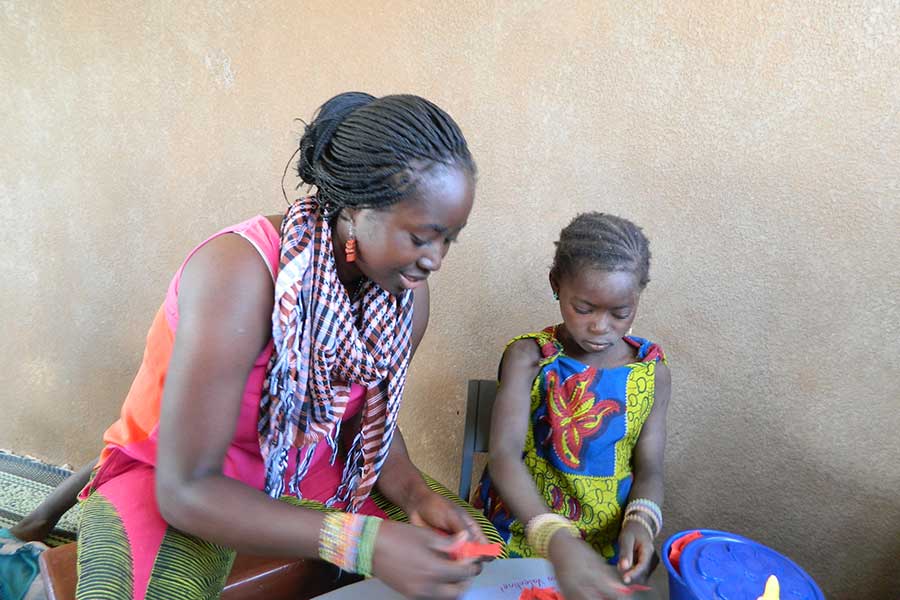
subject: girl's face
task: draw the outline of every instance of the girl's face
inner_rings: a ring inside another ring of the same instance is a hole
[[[364,209],[342,211],[342,239],[347,240],[348,218],[353,224],[353,229],[357,242],[357,259],[353,264],[360,273],[395,295],[422,285],[432,272],[439,270],[449,248],[466,224],[474,200],[474,183],[468,173],[454,167],[436,167],[423,176],[412,196],[386,209]]]
[[[599,358],[616,354],[625,344],[621,339],[629,330],[636,315],[640,294],[637,278],[633,273],[626,271],[605,271],[592,268],[582,268],[576,274],[568,275],[558,279],[551,274],[551,285],[559,297],[560,308],[565,328],[574,346],[569,352],[576,351]]]

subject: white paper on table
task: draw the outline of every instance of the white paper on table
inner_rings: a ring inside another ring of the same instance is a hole
[[[460,600],[518,600],[521,591],[528,587],[556,587],[551,564],[543,559],[531,558],[529,559],[518,559],[496,560],[485,564],[482,573],[474,579],[472,586]],[[350,585],[318,597],[314,600],[355,600],[362,598],[369,600],[403,600],[403,597],[375,578]]]
[[[518,600],[522,591],[528,588],[550,588],[557,589],[555,577],[551,576],[543,576],[545,577],[530,578],[515,580],[507,583],[486,587],[473,587],[464,594],[461,600]]]
[[[556,582],[551,565],[548,561],[536,558],[530,559],[518,559],[498,560],[486,564],[481,574],[475,579],[471,588],[463,596],[461,600],[518,600],[520,593],[526,588],[542,588],[551,587],[556,588]]]

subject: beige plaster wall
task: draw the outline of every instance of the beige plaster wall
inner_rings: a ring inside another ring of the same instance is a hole
[[[893,1],[809,2],[545,2],[541,1],[215,2],[92,3],[6,0],[0,4],[0,341],[0,446],[59,462],[80,463],[97,454],[101,432],[114,418],[141,355],[143,337],[172,272],[192,245],[224,224],[281,208],[280,175],[306,117],[331,94],[350,89],[424,94],[450,111],[464,128],[481,170],[477,204],[468,227],[434,282],[432,325],[414,366],[402,425],[420,465],[452,486],[456,481],[466,378],[492,377],[504,340],[557,319],[545,278],[556,233],[578,210],[599,209],[630,217],[646,227],[655,260],[635,332],[660,341],[671,355],[675,390],[669,419],[667,531],[702,526],[735,530],[766,542],[800,561],[834,598],[897,598],[900,555],[900,462],[897,371],[900,157],[900,5]]]

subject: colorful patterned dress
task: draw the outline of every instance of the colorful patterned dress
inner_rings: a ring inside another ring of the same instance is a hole
[[[567,356],[556,334],[556,326],[514,338],[510,344],[522,339],[533,339],[540,347],[542,358],[531,392],[531,412],[522,457],[547,505],[556,513],[566,516],[578,526],[584,539],[613,565],[618,555],[617,541],[622,515],[632,484],[632,452],[653,405],[656,361],[666,361],[660,347],[642,338],[627,336],[622,339],[635,348],[637,358],[633,363],[610,369],[597,369]],[[530,557],[535,555],[524,536],[524,525],[513,517],[499,496],[486,469],[476,494],[475,506],[481,508],[506,542],[511,557]]]

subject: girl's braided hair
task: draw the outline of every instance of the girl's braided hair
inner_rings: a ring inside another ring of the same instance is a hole
[[[582,268],[589,267],[605,271],[629,271],[637,277],[639,289],[643,289],[649,281],[650,252],[648,240],[640,228],[627,219],[599,212],[587,212],[576,216],[561,232],[556,248],[552,270],[555,276],[560,278],[575,275]]]

